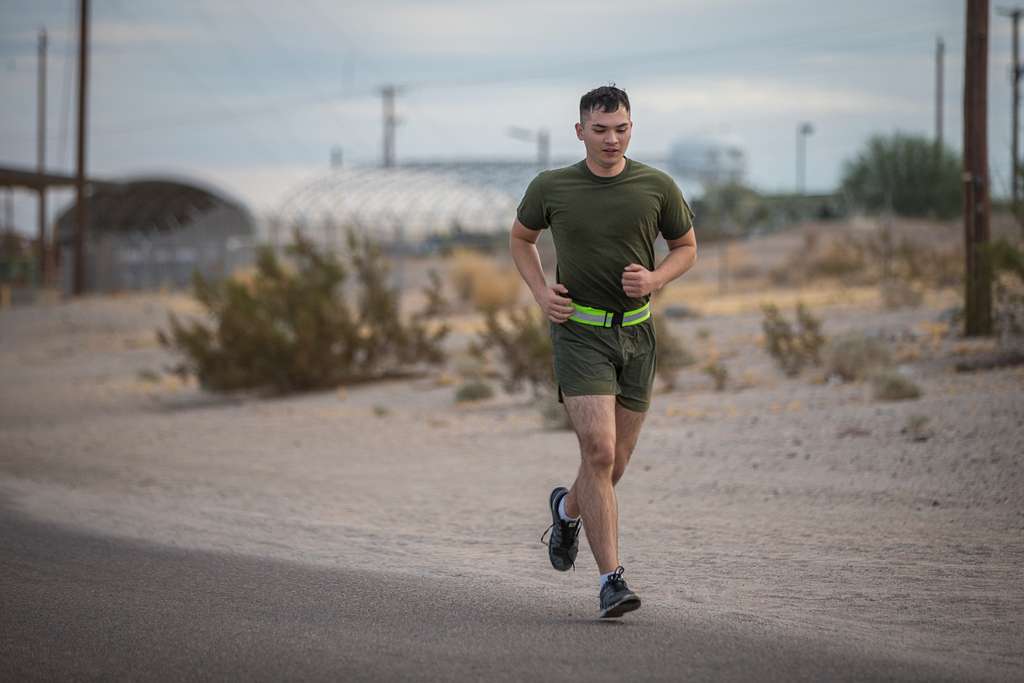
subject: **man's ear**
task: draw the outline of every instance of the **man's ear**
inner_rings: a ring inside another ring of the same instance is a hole
[[[581,123],[576,123],[575,126],[576,135],[579,140],[583,140],[583,127]]]

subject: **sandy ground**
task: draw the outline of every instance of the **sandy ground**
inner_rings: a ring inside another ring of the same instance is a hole
[[[621,552],[631,585],[651,604],[689,618],[739,624],[767,632],[802,633],[964,671],[967,677],[1024,678],[1024,369],[957,374],[954,359],[986,349],[987,343],[941,338],[936,321],[947,300],[937,296],[921,308],[890,313],[851,293],[852,304],[819,307],[827,335],[858,328],[890,338],[925,396],[899,404],[872,401],[866,387],[783,378],[756,344],[761,316],[739,296],[732,312],[671,323],[701,357],[714,352],[730,370],[731,388],[719,393],[699,370],[684,371],[676,391],[657,395],[637,452],[620,486]],[[572,434],[544,429],[537,409],[524,394],[457,406],[452,387],[428,378],[271,400],[214,397],[176,379],[147,376],[172,360],[153,338],[170,311],[190,308],[182,296],[136,295],[0,310],[0,494],[16,509],[37,519],[182,548],[228,551],[325,566],[457,579],[480,589],[563,590],[567,606],[596,608],[596,568],[584,542],[575,574],[551,572],[539,537],[548,524],[546,502],[551,486],[571,481],[578,459]],[[928,416],[931,438],[915,442],[902,430],[912,415]]]

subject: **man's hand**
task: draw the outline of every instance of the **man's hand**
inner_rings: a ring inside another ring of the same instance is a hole
[[[537,301],[545,315],[551,321],[559,324],[563,323],[573,314],[574,310],[571,299],[564,295],[568,295],[568,290],[561,284],[555,284],[547,287]]]
[[[627,296],[634,298],[639,298],[649,294],[660,287],[653,272],[650,271],[638,264],[633,263],[629,265],[623,270],[622,281],[623,290]]]

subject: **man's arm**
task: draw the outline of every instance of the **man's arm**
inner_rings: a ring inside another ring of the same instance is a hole
[[[513,224],[510,236],[509,246],[512,257],[517,269],[529,288],[535,300],[549,320],[561,324],[570,317],[574,310],[571,300],[567,297],[568,291],[562,284],[548,286],[546,280],[536,243],[542,231],[528,228],[516,219]]]
[[[660,264],[653,272],[638,264],[630,264],[624,270],[622,277],[623,290],[628,296],[636,298],[647,295],[660,289],[689,270],[695,263],[697,246],[695,230],[691,228],[687,233],[676,239],[666,240],[670,251]]]

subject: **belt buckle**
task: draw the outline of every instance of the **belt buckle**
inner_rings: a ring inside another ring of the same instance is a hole
[[[611,322],[612,326],[619,326],[621,327],[623,323],[624,313],[616,311],[612,313],[612,317]]]

